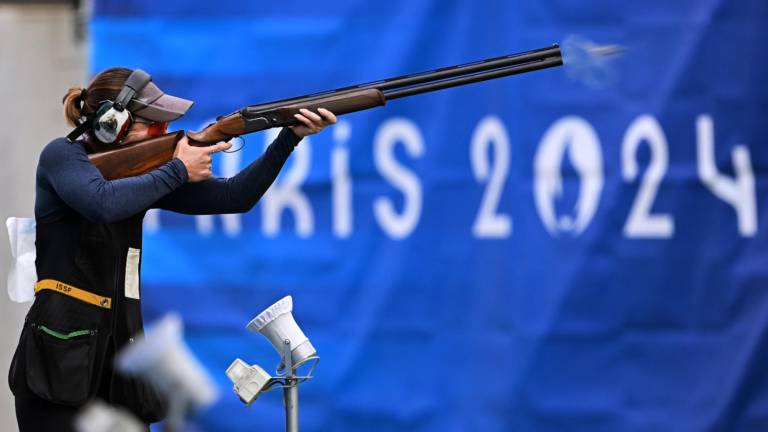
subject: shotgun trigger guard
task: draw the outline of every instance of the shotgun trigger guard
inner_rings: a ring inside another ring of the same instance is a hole
[[[243,137],[238,135],[239,136],[234,136],[229,140],[230,142],[236,140],[234,139],[239,139],[240,143],[240,146],[234,150],[225,150],[222,152],[227,153],[234,153],[238,152],[243,149],[245,145],[245,141]]]

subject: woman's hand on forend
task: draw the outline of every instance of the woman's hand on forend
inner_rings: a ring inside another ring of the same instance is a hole
[[[309,135],[315,134],[319,132],[329,125],[337,122],[337,117],[330,111],[320,107],[318,110],[319,115],[307,109],[300,109],[300,114],[295,114],[294,117],[301,122],[299,125],[293,126],[290,127],[297,136],[302,137]]]

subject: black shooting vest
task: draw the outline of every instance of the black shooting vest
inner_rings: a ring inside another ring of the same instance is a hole
[[[96,396],[109,403],[123,406],[147,423],[157,421],[165,415],[166,406],[154,391],[136,379],[124,377],[113,370],[114,355],[143,330],[140,299],[139,280],[143,212],[120,222],[105,224],[93,224],[74,212],[61,220],[37,224],[36,237],[36,262],[38,281],[51,280],[112,300],[109,308],[88,303],[52,289],[39,290],[27,316],[19,345],[12,363],[9,380],[15,394],[19,386],[24,385],[37,396],[55,403],[77,406]]]

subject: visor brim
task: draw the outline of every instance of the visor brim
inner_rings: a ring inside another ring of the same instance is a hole
[[[128,105],[128,109],[135,115],[156,122],[170,122],[179,118],[185,114],[193,104],[192,101],[163,93],[154,83],[150,82]]]

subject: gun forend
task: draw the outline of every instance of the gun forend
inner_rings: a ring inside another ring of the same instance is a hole
[[[384,94],[379,89],[366,89],[341,92],[325,96],[292,101],[283,105],[273,106],[267,109],[252,109],[247,107],[240,112],[245,120],[247,133],[278,127],[291,126],[300,123],[293,117],[303,108],[316,112],[320,108],[324,108],[336,114],[341,115],[376,107],[385,105],[386,101]]]
[[[277,127],[293,126],[300,123],[293,117],[303,108],[316,112],[320,108],[324,108],[338,115],[346,114],[385,105],[386,101],[384,94],[379,89],[366,89],[341,92],[324,96],[291,101],[284,104],[268,104],[270,108],[264,109],[247,107],[237,112],[224,117],[199,132],[190,132],[186,135],[192,140],[201,143],[211,144],[245,134]]]

